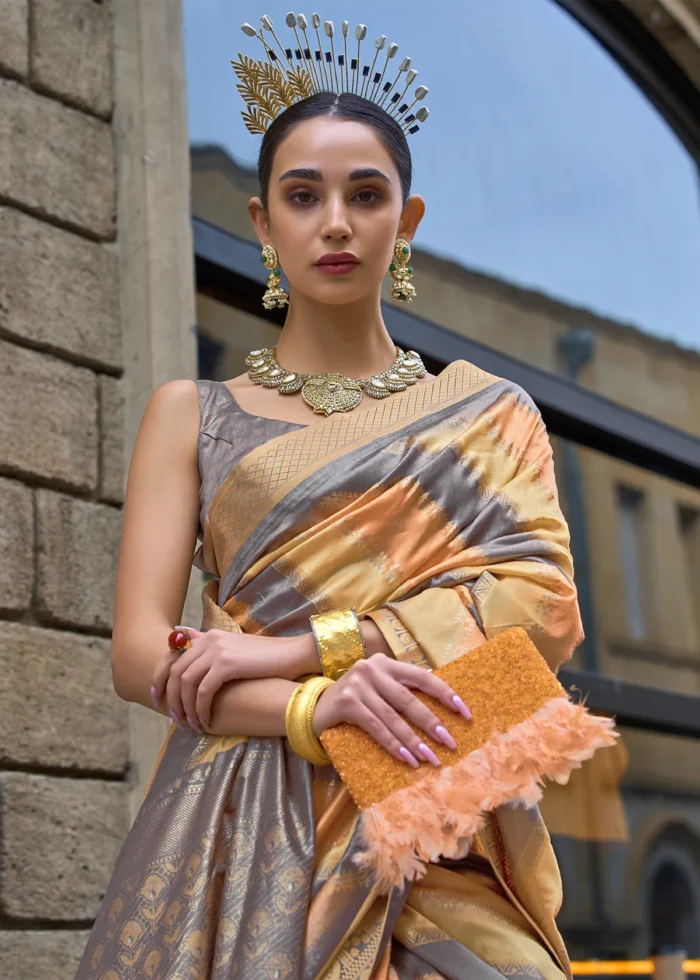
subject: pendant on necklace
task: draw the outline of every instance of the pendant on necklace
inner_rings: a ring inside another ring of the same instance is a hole
[[[338,372],[333,372],[326,375],[309,378],[304,384],[301,390],[304,401],[312,408],[315,413],[329,416],[336,412],[345,412],[350,411],[362,401],[363,394],[362,387],[358,382],[345,376]]]

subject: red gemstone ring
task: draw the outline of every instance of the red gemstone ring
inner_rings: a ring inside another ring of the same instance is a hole
[[[191,647],[191,636],[187,631],[181,630],[173,630],[168,637],[168,645],[171,652],[178,654],[180,654]]]

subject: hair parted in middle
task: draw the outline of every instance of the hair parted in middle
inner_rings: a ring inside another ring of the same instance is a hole
[[[373,128],[390,155],[398,171],[404,205],[410,194],[412,175],[412,161],[407,139],[399,123],[384,110],[371,101],[353,93],[345,92],[338,94],[330,92],[320,92],[293,104],[271,122],[262,139],[258,162],[258,177],[260,189],[260,199],[267,210],[269,185],[275,154],[280,145],[295,126],[310,119],[325,116],[337,119],[362,123]]]

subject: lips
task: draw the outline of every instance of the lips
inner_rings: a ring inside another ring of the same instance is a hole
[[[359,263],[355,256],[348,252],[342,252],[340,253],[328,253],[319,259],[316,265],[323,272],[331,274],[344,274],[352,271]]]

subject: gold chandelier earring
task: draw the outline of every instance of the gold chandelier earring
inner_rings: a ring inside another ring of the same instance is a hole
[[[279,267],[277,254],[275,248],[267,244],[262,251],[261,262],[271,271],[268,278],[267,289],[262,300],[264,308],[268,310],[279,308],[288,304],[288,295],[284,290],[280,288],[280,282],[281,268]]]
[[[395,282],[391,289],[391,299],[397,302],[412,302],[416,295],[415,287],[411,284],[410,279],[413,274],[413,267],[408,265],[411,255],[411,249],[407,240],[397,239],[394,249],[394,260],[390,265],[389,270]]]

